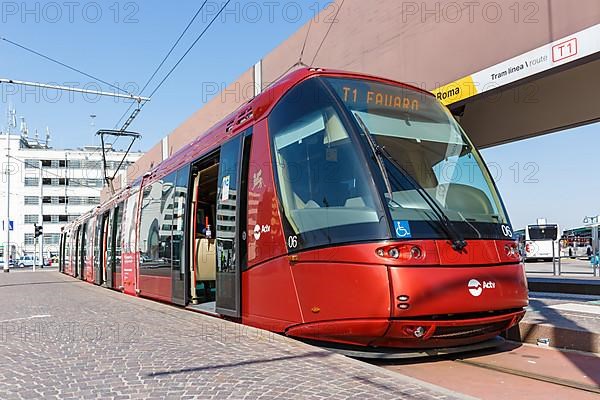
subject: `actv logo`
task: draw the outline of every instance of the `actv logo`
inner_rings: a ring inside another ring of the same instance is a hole
[[[468,283],[468,289],[471,295],[475,297],[479,297],[482,293],[484,289],[495,289],[495,282],[491,281],[484,281],[482,285],[479,281],[475,279],[471,279]]]

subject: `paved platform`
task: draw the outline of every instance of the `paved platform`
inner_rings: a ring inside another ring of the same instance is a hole
[[[468,397],[412,378],[317,348],[280,336],[152,301],[136,298],[78,281],[54,271],[0,273],[0,399],[55,398],[155,398],[160,399],[199,398],[203,399],[240,398],[390,399],[451,399]]]
[[[549,341],[549,346],[566,349],[597,353],[600,353],[600,296],[579,295],[554,293],[530,292],[530,303],[525,316],[518,326],[511,329],[507,334],[508,339],[528,343],[544,345],[545,339]]]

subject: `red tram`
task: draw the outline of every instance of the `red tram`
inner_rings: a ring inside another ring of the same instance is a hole
[[[385,348],[435,348],[467,345],[491,339],[520,320],[528,301],[526,281],[516,242],[499,193],[481,157],[448,110],[429,93],[401,83],[366,75],[310,68],[293,71],[93,211],[67,226],[62,233],[60,268],[67,275],[130,294],[172,303],[294,337],[338,344]]]

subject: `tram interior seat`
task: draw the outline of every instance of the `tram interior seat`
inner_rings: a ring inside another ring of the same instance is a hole
[[[477,188],[467,185],[455,183],[442,184],[437,187],[424,189],[433,199],[437,199],[436,194],[440,187],[442,192],[445,192],[445,200],[443,204],[444,208],[450,211],[463,213],[467,219],[469,214],[484,215],[491,215],[496,214],[488,196],[484,192]],[[410,209],[428,209],[429,207],[425,201],[416,190],[405,190],[392,193],[394,202],[403,208]]]
[[[198,281],[207,281],[216,280],[216,254],[215,239],[200,238],[202,239],[196,239],[196,247],[197,261],[196,280]]]
[[[347,199],[343,206],[327,207],[322,207],[315,200],[310,200],[305,203],[295,194],[297,208],[290,210],[292,216],[298,228],[303,232],[317,230],[337,226],[375,222],[380,221],[375,210],[366,206],[362,197]]]

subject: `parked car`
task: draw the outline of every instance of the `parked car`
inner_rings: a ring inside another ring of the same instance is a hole
[[[22,268],[27,267],[33,267],[34,263],[34,256],[30,255],[26,255],[21,257],[17,260],[17,265]],[[35,258],[36,262],[36,266],[38,266],[42,267],[41,259],[38,257]],[[48,265],[47,261],[46,263],[45,261],[44,265]]]

